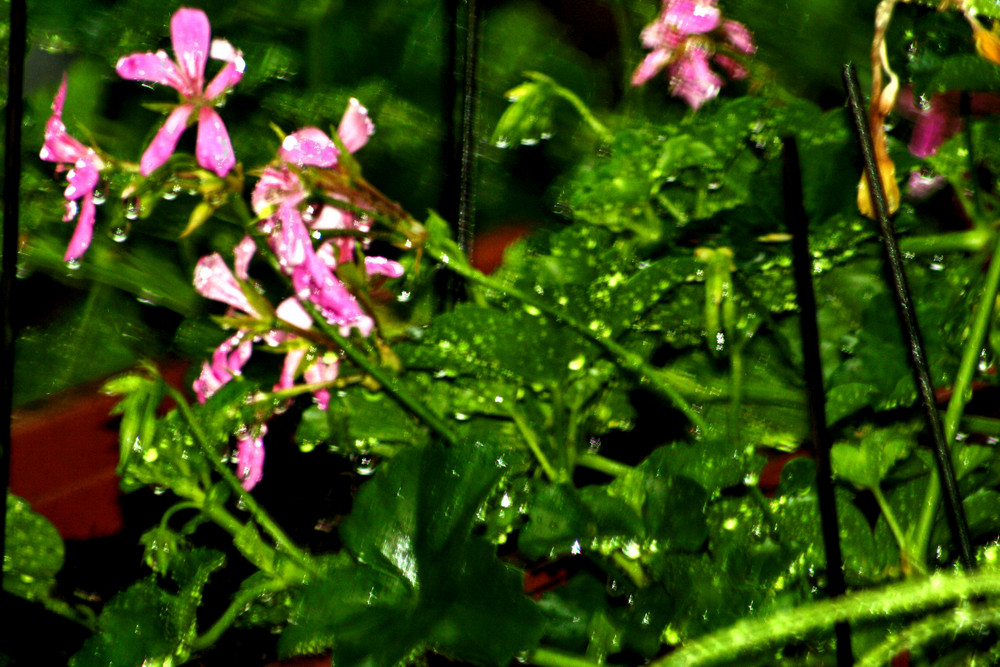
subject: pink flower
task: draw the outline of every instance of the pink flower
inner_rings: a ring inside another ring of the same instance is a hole
[[[193,113],[197,111],[198,132],[196,146],[196,157],[199,165],[223,177],[235,164],[235,156],[225,125],[213,108],[219,99],[241,80],[246,65],[241,53],[225,40],[210,41],[211,31],[207,16],[202,10],[181,8],[171,18],[171,35],[176,61],[171,61],[165,51],[138,53],[123,57],[117,63],[116,70],[121,77],[130,80],[145,81],[167,85],[178,91],[184,101],[175,107],[140,159],[140,174],[147,176],[164,163],[172,154]],[[223,61],[225,65],[208,85],[204,85],[204,73],[208,57]]]
[[[65,74],[52,104],[52,115],[46,123],[43,146],[39,154],[42,160],[59,163],[57,172],[68,168],[66,177],[68,185],[64,193],[66,201],[63,221],[68,222],[79,214],[75,230],[64,256],[64,261],[76,261],[83,255],[91,242],[96,211],[93,193],[99,181],[99,172],[106,166],[93,149],[85,146],[67,133],[62,117],[67,87]]]
[[[263,439],[267,432],[266,425],[260,424],[256,436],[247,435],[243,437],[239,437],[237,441],[237,474],[245,491],[251,491],[263,477],[263,465],[265,454]]]
[[[717,96],[723,81],[710,67],[709,59],[713,58],[732,79],[743,79],[748,72],[731,54],[739,53],[749,55],[756,51],[751,34],[741,23],[730,20],[723,21],[715,0],[664,0],[663,9],[659,17],[644,29],[641,35],[643,45],[651,51],[633,73],[632,86],[641,86],[665,68],[669,73],[671,94],[683,98],[692,108],[697,109],[706,101]],[[729,52],[716,52],[720,47]],[[718,37],[709,37],[713,31]]]

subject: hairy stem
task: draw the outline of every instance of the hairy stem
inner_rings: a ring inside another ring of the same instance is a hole
[[[1000,571],[936,574],[926,578],[910,580],[874,589],[848,594],[842,597],[799,606],[764,617],[741,621],[727,628],[696,639],[670,655],[651,663],[651,667],[691,667],[714,664],[727,660],[732,662],[743,656],[775,646],[801,640],[811,635],[831,632],[836,623],[847,621],[883,620],[891,616],[915,613],[946,605],[956,605],[974,597],[1000,594]]]

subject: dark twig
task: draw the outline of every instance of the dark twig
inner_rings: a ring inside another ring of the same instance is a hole
[[[825,395],[820,354],[820,346],[815,295],[812,280],[812,265],[808,237],[808,220],[803,203],[800,160],[795,137],[783,137],[783,188],[786,224],[792,237],[793,265],[799,310],[804,370],[807,387],[811,437],[817,466],[816,484],[825,549],[828,578],[827,592],[832,597],[838,597],[846,592],[837,508],[835,500],[825,406]],[[850,625],[843,620],[835,625],[838,667],[850,667],[853,663]]]
[[[25,0],[10,0],[10,29],[8,43],[8,70],[5,135],[3,197],[4,201],[2,246],[0,250],[0,299],[2,303],[3,355],[0,376],[0,419],[3,425],[0,429],[0,477],[5,499],[9,480],[11,434],[10,427],[12,404],[14,352],[14,327],[12,319],[12,304],[17,265],[19,226],[19,211],[21,168],[21,141],[23,110],[23,92],[27,13]],[[5,553],[5,526],[6,511],[0,520],[0,553]]]
[[[909,345],[912,367],[921,401],[933,439],[933,449],[945,503],[945,513],[963,565],[969,571],[975,567],[967,523],[962,505],[948,444],[945,438],[927,362],[917,323],[916,314],[904,272],[902,258],[889,216],[885,195],[876,164],[870,131],[862,105],[856,71],[852,63],[844,66],[843,76],[849,105],[856,128],[859,143],[863,156],[871,200],[879,226],[889,270],[891,275],[902,328]]]

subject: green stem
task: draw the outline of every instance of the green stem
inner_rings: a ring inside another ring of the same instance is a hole
[[[924,254],[951,252],[979,252],[986,249],[995,236],[994,232],[988,229],[978,228],[964,231],[932,235],[913,236],[900,239],[900,249],[905,253]]]
[[[277,573],[276,556],[275,550],[265,543],[251,526],[242,522],[220,505],[209,503],[202,505],[202,512],[212,521],[224,530],[233,538],[234,545],[245,558],[258,569],[272,575]]]
[[[884,621],[887,617],[915,613],[945,605],[955,605],[974,597],[1000,594],[1000,571],[984,571],[971,574],[961,572],[941,573],[925,578],[907,580],[879,588],[852,593],[841,597],[802,605],[767,616],[743,620],[729,627],[694,640],[667,656],[651,663],[650,667],[693,667],[727,661],[734,662],[740,657],[775,646],[803,640],[809,635],[832,632],[835,623],[871,620]]]
[[[962,414],[967,403],[971,398],[971,387],[989,327],[1000,284],[1000,236],[998,236],[979,300],[973,313],[969,336],[965,343],[962,355],[943,422],[945,442],[952,448]],[[917,524],[918,528],[914,544],[920,557],[926,559],[935,519],[940,499],[940,489],[936,472],[932,470],[920,517]]]
[[[537,81],[543,81],[553,88],[553,92],[569,102],[593,131],[606,143],[611,143],[615,136],[600,122],[586,104],[572,91],[558,84],[550,77],[539,72],[527,72],[526,75],[530,78]]]
[[[583,658],[547,648],[539,647],[526,656],[528,663],[540,667],[599,667],[599,664]]]
[[[987,627],[1000,627],[1000,609],[985,606],[969,607],[963,606],[942,614],[932,616],[912,624],[902,630],[893,632],[888,640],[870,651],[857,663],[857,667],[880,667],[890,662],[892,658],[905,650],[911,650],[943,640],[953,644],[957,635],[962,634],[979,633]]]
[[[253,519],[275,542],[279,549],[290,556],[308,571],[315,571],[315,565],[310,557],[290,540],[265,511],[251,494],[245,491],[240,482],[230,469],[219,460],[218,454],[212,447],[184,396],[172,386],[165,384],[167,393],[175,400],[181,413],[187,422],[195,439],[213,468],[233,490]]]
[[[969,415],[963,415],[961,422],[967,431],[995,437],[1000,437],[1000,419]]]
[[[613,477],[619,477],[627,475],[632,469],[630,466],[613,460],[591,452],[583,452],[578,461],[579,465],[601,472]]]
[[[446,424],[443,419],[423,403],[399,387],[396,378],[374,363],[352,345],[346,337],[342,336],[336,328],[326,322],[308,301],[301,302],[307,309],[324,334],[330,337],[344,352],[347,357],[381,385],[387,393],[435,432],[449,445],[458,446],[460,441],[457,436]]]
[[[536,309],[550,318],[565,325],[596,345],[615,360],[618,365],[638,378],[640,383],[669,400],[696,426],[704,432],[707,428],[706,423],[699,413],[687,402],[672,380],[682,376],[652,366],[644,361],[641,356],[610,339],[607,331],[598,333],[567,313],[532,295],[511,285],[504,285],[490,276],[484,275],[469,265],[461,261],[448,261],[445,256],[439,253],[434,257],[446,264],[455,272],[473,282],[501,293],[505,293]],[[691,385],[697,386],[692,380]]]
[[[203,650],[215,644],[226,630],[230,628],[236,620],[256,598],[281,591],[289,586],[288,582],[281,580],[274,580],[252,588],[242,590],[237,593],[229,606],[219,619],[203,634],[199,636],[192,642],[191,647],[193,651]]]
[[[547,457],[541,449],[538,438],[522,414],[512,404],[507,404],[505,409],[514,422],[525,441],[550,481],[555,482],[560,481],[561,477],[558,473],[552,466]]]

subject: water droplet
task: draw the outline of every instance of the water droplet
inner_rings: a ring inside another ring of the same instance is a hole
[[[122,243],[128,239],[131,229],[131,223],[127,222],[115,227],[110,230],[110,236],[112,240],[118,243]]]
[[[407,291],[403,291],[398,295],[397,300],[401,303],[406,303],[410,301],[411,297],[411,292]]]
[[[141,213],[141,203],[138,197],[132,197],[124,201],[124,215],[129,220],[134,220],[138,219]]]
[[[356,474],[363,476],[371,476],[375,471],[377,462],[376,457],[368,454],[363,454],[358,456],[355,468]]]
[[[79,269],[82,263],[81,258],[77,257],[65,260],[65,266],[71,270],[75,270]]]
[[[470,416],[467,414],[459,412],[454,413],[454,418],[459,421],[465,421],[469,420]]]
[[[107,198],[106,193],[99,185],[94,191],[92,196],[92,200],[95,205],[101,205],[105,203]]]
[[[509,138],[505,137],[499,137],[495,143],[495,146],[502,149],[508,148],[510,146],[510,142]]]
[[[162,199],[169,201],[174,200],[178,197],[182,190],[180,185],[175,184],[171,187],[165,190],[162,195]]]

